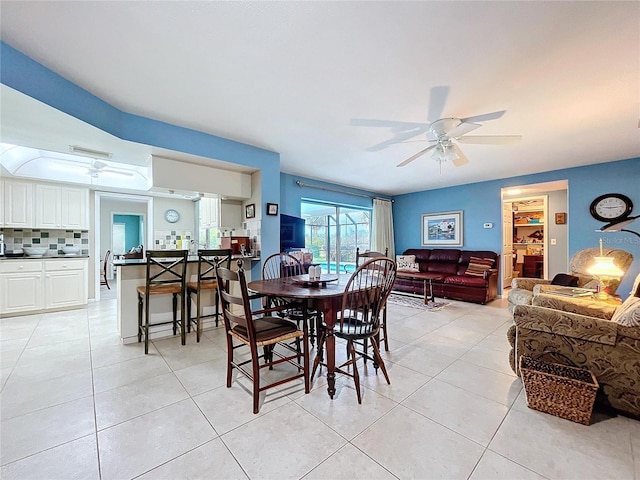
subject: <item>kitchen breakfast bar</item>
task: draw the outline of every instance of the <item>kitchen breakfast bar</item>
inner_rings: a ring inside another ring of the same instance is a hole
[[[146,259],[116,259],[112,261],[116,271],[117,315],[118,330],[123,344],[134,343],[138,342],[138,301],[136,289],[139,286],[144,286],[146,281]],[[172,295],[158,295],[150,304],[150,324],[172,320]],[[202,315],[210,315],[214,313],[215,307],[215,291],[204,291],[201,302],[203,306]],[[260,259],[259,257],[250,257],[239,255],[233,255],[232,268],[237,268],[236,261],[241,258],[249,281],[252,268]],[[187,262],[187,281],[197,281],[198,255],[189,255]],[[149,337],[155,339],[173,335],[171,324],[165,324],[153,328]],[[203,329],[215,325],[215,320],[212,316],[204,319]],[[192,297],[192,316],[196,313],[195,297]]]

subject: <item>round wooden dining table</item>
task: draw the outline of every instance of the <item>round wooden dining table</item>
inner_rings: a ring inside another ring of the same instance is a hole
[[[340,309],[343,295],[351,274],[323,274],[320,281],[312,282],[308,281],[309,275],[304,275],[252,281],[246,285],[248,289],[267,296],[288,298],[307,302],[307,307],[322,312],[324,321],[327,327],[327,335],[325,340],[328,388],[328,395],[333,399],[335,392],[335,337],[332,332],[337,320],[337,316]]]

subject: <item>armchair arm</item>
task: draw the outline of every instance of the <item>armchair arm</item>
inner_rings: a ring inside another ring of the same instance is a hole
[[[574,313],[586,316],[600,318],[606,320],[610,320],[616,310],[617,306],[599,302],[591,298],[585,298],[579,297],[575,298],[558,296],[551,294],[541,293],[532,299],[532,305],[539,306],[562,311]]]
[[[534,285],[542,284],[546,285],[550,284],[550,280],[535,278],[521,277],[517,277],[512,279],[512,283],[511,284],[512,288],[519,288],[528,290],[533,291]]]
[[[514,310],[514,320],[516,328],[520,328],[563,336],[612,346],[616,344],[617,332],[619,325],[611,321],[570,312],[565,312],[535,305],[517,305]]]
[[[497,276],[498,272],[498,270],[496,269],[488,269],[483,272],[483,278],[486,280],[493,276]]]

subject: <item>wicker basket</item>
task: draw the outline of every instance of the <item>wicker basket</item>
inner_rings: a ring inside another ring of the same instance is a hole
[[[599,386],[595,376],[588,370],[553,363],[549,363],[522,355],[520,359],[520,371],[524,386],[528,407],[582,424],[589,425],[597,390]]]

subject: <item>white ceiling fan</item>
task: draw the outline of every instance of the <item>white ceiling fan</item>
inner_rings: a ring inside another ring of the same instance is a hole
[[[133,176],[132,172],[111,168],[107,168],[108,164],[104,162],[99,160],[95,160],[89,167],[87,173],[92,177],[98,178],[101,173],[106,173],[124,176]]]
[[[464,136],[483,125],[477,122],[497,119],[504,116],[505,110],[464,118],[440,118],[449,89],[448,87],[440,86],[431,89],[428,123],[404,122],[369,119],[355,119],[351,121],[351,125],[362,126],[390,127],[395,134],[393,138],[380,143],[368,148],[369,151],[379,151],[393,144],[405,142],[421,134],[426,133],[428,140],[433,144],[413,155],[396,166],[401,167],[405,166],[428,152],[433,150],[432,157],[441,164],[446,161],[450,161],[456,166],[461,166],[469,162],[467,158],[457,144],[457,142],[472,144],[509,144],[519,142],[523,137],[515,135]]]

